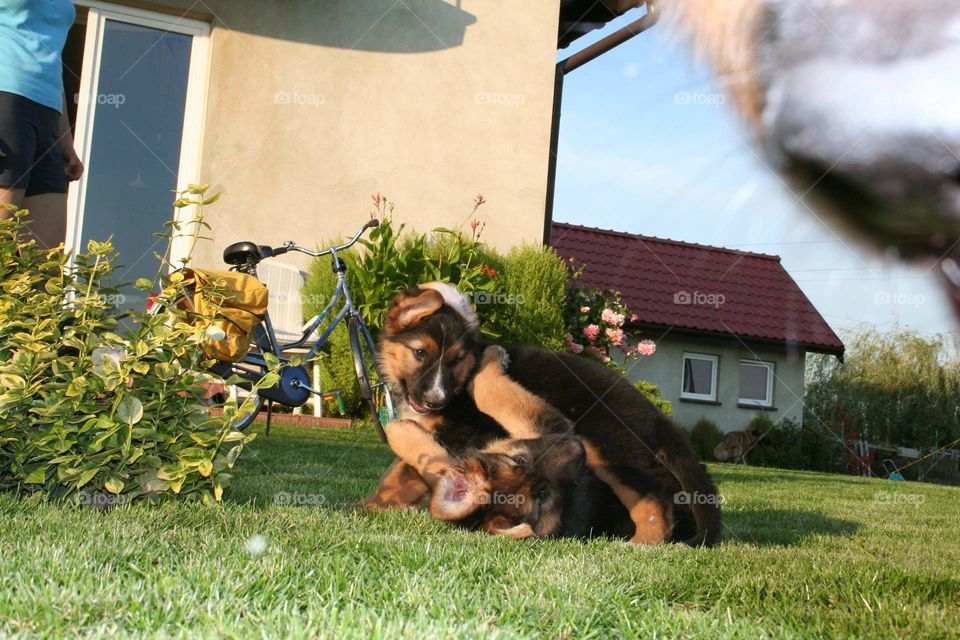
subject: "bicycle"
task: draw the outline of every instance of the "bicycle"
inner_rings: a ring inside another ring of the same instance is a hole
[[[386,440],[382,422],[391,420],[394,414],[392,398],[376,365],[374,341],[361,315],[354,305],[346,280],[347,264],[337,254],[355,245],[365,231],[379,226],[379,220],[371,219],[346,243],[319,251],[298,246],[290,240],[275,248],[250,242],[240,242],[229,245],[223,252],[224,261],[230,265],[230,270],[257,277],[257,266],[261,261],[294,251],[314,257],[330,256],[337,283],[330,300],[322,311],[308,322],[301,337],[293,342],[279,344],[268,313],[264,314],[262,323],[256,328],[250,351],[238,362],[217,362],[210,369],[224,380],[241,379],[237,386],[248,390],[268,372],[267,352],[280,361],[279,380],[274,386],[258,390],[251,411],[240,418],[234,428],[244,430],[257,418],[264,403],[268,402],[268,424],[273,401],[291,408],[301,407],[315,394],[319,402],[323,392],[310,386],[310,378],[303,364],[293,365],[285,352],[305,347],[313,334],[330,314],[342,295],[344,304],[302,358],[303,363],[312,361],[337,326],[346,319],[355,371],[361,397],[368,406],[374,425],[382,439]]]

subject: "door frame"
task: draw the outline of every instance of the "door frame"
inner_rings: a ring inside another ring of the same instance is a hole
[[[75,0],[74,4],[88,9],[74,139],[75,148],[84,166],[88,168],[94,131],[103,36],[107,19],[192,36],[191,53],[188,72],[186,98],[177,181],[177,189],[185,189],[189,183],[199,181],[210,69],[210,43],[211,23],[97,0]],[[76,254],[85,250],[81,245],[84,214],[84,202],[89,172],[85,171],[80,180],[70,185],[67,204],[67,226],[65,244],[71,268]],[[177,221],[180,231],[175,231],[169,258],[173,266],[186,258],[199,231],[193,223],[199,214],[195,206],[176,209],[172,205],[174,197],[171,193],[171,219]]]

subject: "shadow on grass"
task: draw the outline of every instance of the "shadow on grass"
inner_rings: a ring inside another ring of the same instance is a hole
[[[823,515],[817,512],[792,509],[760,509],[756,510],[729,511],[724,512],[723,539],[762,546],[778,545],[785,546],[797,545],[812,537],[825,535],[843,537],[851,536],[858,531],[861,525],[855,522]]]

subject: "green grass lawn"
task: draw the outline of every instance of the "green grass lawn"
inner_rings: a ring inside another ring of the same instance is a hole
[[[960,623],[960,489],[928,485],[723,465],[710,467],[725,501],[725,537],[718,549],[634,548],[611,540],[520,541],[457,531],[418,512],[369,515],[356,508],[391,457],[369,429],[357,431],[278,427],[252,444],[256,457],[241,462],[223,505],[207,507],[195,505],[125,506],[106,512],[0,495],[0,637],[12,635],[66,637],[103,634],[202,637],[512,638],[793,637],[956,637]],[[275,506],[278,492],[304,503],[300,506]]]

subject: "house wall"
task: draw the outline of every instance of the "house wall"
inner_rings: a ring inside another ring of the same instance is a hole
[[[758,410],[739,408],[737,404],[739,393],[739,366],[741,359],[754,358],[774,363],[773,404],[776,410],[767,413],[775,422],[783,418],[789,418],[799,424],[802,420],[802,402],[804,386],[805,354],[801,351],[750,344],[748,349],[735,339],[717,340],[668,335],[657,341],[657,351],[653,356],[640,358],[631,365],[630,376],[634,381],[642,379],[657,385],[673,406],[673,416],[677,423],[689,429],[702,417],[712,420],[724,432],[742,429],[758,414]],[[719,404],[715,405],[680,399],[684,351],[718,356],[717,397]],[[653,339],[657,338],[648,331],[644,336]]]
[[[214,241],[200,243],[195,258],[200,266],[220,266],[222,247],[240,239],[275,245],[288,238],[309,246],[353,231],[369,218],[371,194],[381,192],[397,203],[394,218],[424,232],[438,226],[456,227],[470,219],[473,198],[481,192],[487,200],[478,217],[487,223],[483,238],[498,247],[541,241],[543,230],[559,1],[473,0],[286,0],[280,3],[251,0],[207,0],[199,5],[191,0],[149,2],[213,14],[212,58],[200,180],[223,192],[222,200],[207,213]],[[284,258],[304,267],[303,257]]]

